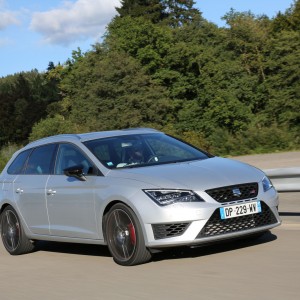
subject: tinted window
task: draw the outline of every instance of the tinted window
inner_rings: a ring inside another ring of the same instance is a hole
[[[23,172],[25,163],[29,154],[30,153],[32,149],[30,149],[20,153],[11,164],[7,170],[8,174],[20,174]]]
[[[155,134],[146,134],[136,135],[120,136],[89,141],[84,143],[99,160],[108,168],[136,167],[157,164],[162,164],[187,161],[203,159],[209,158],[208,156],[197,148],[164,134],[157,133]]]
[[[83,168],[83,173],[86,175],[90,175],[95,174],[96,170],[96,169],[90,161],[76,146],[69,144],[61,144],[58,150],[56,164],[54,173],[57,175],[63,175],[64,173],[64,169],[71,167],[78,166],[82,166]]]
[[[195,151],[195,149],[187,147],[183,147],[184,144],[175,139],[166,138],[149,137],[147,140],[149,144],[149,145],[153,150],[156,156],[163,157],[168,157],[172,156],[176,159],[193,159],[194,157],[199,155],[200,154]]]
[[[43,175],[50,174],[51,172],[51,167],[53,159],[54,152],[56,147],[56,144],[48,144],[50,145],[46,145],[35,148],[31,154],[28,160],[25,171],[25,174],[36,174]]]

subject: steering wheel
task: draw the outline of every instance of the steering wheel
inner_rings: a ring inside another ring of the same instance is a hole
[[[147,163],[153,162],[157,162],[158,161],[158,157],[154,155],[151,155],[147,161]]]

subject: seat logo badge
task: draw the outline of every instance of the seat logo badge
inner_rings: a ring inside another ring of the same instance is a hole
[[[240,197],[242,194],[239,188],[235,188],[233,189],[232,190],[233,196],[236,197]]]

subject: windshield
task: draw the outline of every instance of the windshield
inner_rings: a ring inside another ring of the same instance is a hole
[[[188,161],[205,159],[211,156],[194,147],[181,141],[162,133],[143,134],[119,136],[88,141],[84,143],[89,149],[99,160],[103,165],[110,169],[147,166]]]

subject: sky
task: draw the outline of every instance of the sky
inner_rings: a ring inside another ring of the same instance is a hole
[[[101,41],[107,25],[116,14],[115,8],[120,5],[120,0],[0,0],[0,77],[34,69],[44,73],[50,61],[56,64],[63,63],[72,56],[72,51],[79,47],[83,52],[90,50],[92,45]],[[226,25],[221,19],[232,8],[239,12],[250,11],[256,15],[266,14],[271,19],[280,11],[284,13],[293,4],[295,0],[196,0],[194,6],[201,11],[204,18],[220,26]]]

